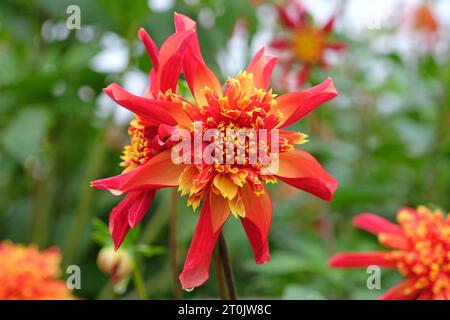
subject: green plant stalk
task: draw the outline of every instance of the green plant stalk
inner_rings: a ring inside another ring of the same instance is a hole
[[[223,266],[226,283],[230,300],[237,300],[238,298],[236,286],[234,277],[232,269],[231,260],[230,260],[223,232],[221,232],[219,236],[218,243],[218,249],[221,261]]]
[[[140,266],[140,260],[138,255],[135,255],[135,264],[133,270],[133,281],[137,292],[140,299],[142,300],[146,300],[148,299],[148,295]]]
[[[213,256],[213,260],[218,287],[219,291],[219,295],[220,299],[225,300],[230,300],[229,296],[227,286],[225,275],[222,260],[220,254],[219,247],[217,244],[214,249]]]
[[[94,191],[89,185],[89,181],[93,180],[98,177],[101,171],[103,163],[103,159],[105,154],[105,147],[102,134],[93,142],[87,163],[87,167],[85,173],[81,186],[79,201],[75,210],[75,220],[68,234],[67,239],[63,248],[64,256],[63,265],[66,266],[72,264],[78,252],[82,237],[89,224],[89,215],[92,203]]]

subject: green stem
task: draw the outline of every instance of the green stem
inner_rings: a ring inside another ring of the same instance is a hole
[[[229,296],[230,300],[237,300],[238,298],[237,291],[230,258],[229,257],[225,240],[222,231],[219,236],[218,244],[219,252],[223,267]]]
[[[135,263],[133,271],[133,281],[137,292],[140,299],[142,300],[146,300],[148,299],[148,295],[140,266],[140,260],[138,256],[135,256]]]
[[[223,265],[222,260],[220,256],[219,245],[216,245],[216,246],[213,253],[213,259],[215,270],[216,277],[218,285],[220,299],[225,300],[229,300],[229,298],[226,280]]]
[[[97,178],[103,166],[103,158],[105,153],[105,149],[102,136],[99,136],[93,143],[87,163],[87,167],[82,181],[79,199],[79,201],[75,210],[75,220],[72,227],[69,232],[64,247],[64,260],[63,265],[66,266],[72,264],[77,255],[80,244],[89,222],[89,215],[91,211],[91,207],[93,200],[93,189],[89,187],[89,181],[93,180]]]

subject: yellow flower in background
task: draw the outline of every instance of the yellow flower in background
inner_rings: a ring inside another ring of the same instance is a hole
[[[60,274],[61,255],[58,248],[52,247],[43,251],[39,251],[37,247],[33,245],[29,246],[17,245],[9,241],[4,241],[0,243],[0,300],[49,300],[74,299],[65,282],[58,278]]]

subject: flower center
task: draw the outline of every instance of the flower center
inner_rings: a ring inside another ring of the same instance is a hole
[[[315,64],[319,63],[322,57],[325,46],[325,42],[323,33],[319,30],[304,27],[295,31],[293,39],[293,50],[296,56],[302,61],[308,64]]]
[[[442,291],[450,292],[450,218],[444,218],[442,212],[438,210],[433,211],[421,205],[416,211],[411,211],[405,210],[400,212],[398,216],[398,220],[403,230],[411,249],[405,250],[394,251],[387,256],[397,261],[397,265],[401,273],[407,277],[415,277],[417,280],[415,284],[416,288],[420,289],[431,286],[434,293],[437,294]]]

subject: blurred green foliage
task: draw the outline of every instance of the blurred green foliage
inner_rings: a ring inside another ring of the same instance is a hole
[[[245,20],[251,37],[259,29],[254,7],[247,1],[200,1],[192,6],[181,0],[168,12],[152,12],[145,1],[87,1],[87,0],[0,1],[0,195],[0,238],[22,243],[36,243],[42,248],[54,245],[61,247],[65,264],[79,264],[83,270],[82,289],[74,293],[85,298],[114,298],[106,277],[96,266],[96,256],[100,248],[92,238],[92,220],[97,217],[106,222],[110,210],[120,199],[89,188],[89,181],[119,173],[119,156],[122,146],[127,142],[126,125],[114,123],[112,115],[99,116],[98,98],[102,88],[112,82],[122,83],[125,72],[137,69],[147,73],[152,65],[137,41],[138,27],[145,27],[159,45],[173,32],[172,11],[176,10],[196,19],[205,7],[217,13],[213,28],[199,27],[200,44],[207,63],[220,75],[216,57],[219,50],[224,49],[238,19]],[[328,269],[327,260],[333,252],[379,248],[374,237],[352,228],[352,216],[363,211],[372,211],[391,219],[400,206],[415,206],[419,204],[437,204],[447,211],[450,207],[450,139],[448,129],[450,122],[450,59],[437,61],[433,56],[421,56],[411,62],[397,53],[376,54],[369,45],[385,30],[369,31],[360,42],[341,35],[348,44],[348,49],[337,65],[326,71],[313,72],[313,85],[331,75],[341,95],[301,123],[296,129],[311,135],[305,147],[341,182],[333,202],[329,204],[279,184],[271,189],[274,201],[274,219],[270,239],[272,260],[265,266],[255,265],[249,244],[238,221],[231,218],[225,230],[241,297],[300,299],[344,298],[363,299],[376,297],[381,291],[366,289],[366,270],[345,271]],[[162,190],[157,196],[143,223],[136,241],[144,245],[168,246],[167,226],[170,190]],[[102,50],[101,37],[112,31],[126,42],[130,58],[123,71],[103,73],[94,71],[91,66],[92,58]],[[168,252],[141,261],[151,298],[172,298],[172,288]],[[61,39],[45,40],[44,25],[65,25],[66,9],[71,3],[81,6],[82,28],[92,27],[92,38],[85,42],[74,29]],[[182,198],[179,202],[178,241],[180,271],[195,225],[197,217]],[[213,268],[209,282],[190,293],[184,292],[183,298],[218,297]],[[382,290],[399,280],[396,271],[383,271]],[[386,73],[382,81],[376,81],[373,69],[380,65]],[[135,290],[131,285],[126,295],[115,298],[137,298]]]

